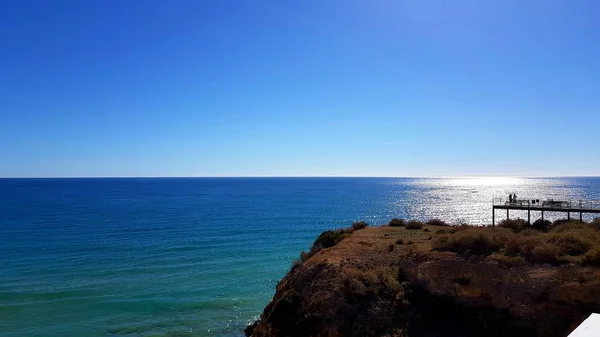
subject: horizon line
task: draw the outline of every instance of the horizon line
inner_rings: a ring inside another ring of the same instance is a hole
[[[31,177],[0,177],[0,179],[195,179],[203,179],[207,178],[214,179],[239,179],[262,178],[380,178],[399,179],[403,178],[420,179],[433,179],[456,178],[600,178],[600,175],[442,175],[408,176],[360,176],[350,175],[346,176],[342,175],[323,176],[319,175],[311,176],[310,175],[304,176],[297,175],[283,176],[270,176],[266,175],[246,176],[59,176],[53,177],[49,176]]]

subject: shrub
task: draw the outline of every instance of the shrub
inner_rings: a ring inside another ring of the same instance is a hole
[[[494,254],[489,257],[490,260],[498,262],[499,264],[511,268],[509,267],[521,266],[525,264],[525,260],[521,257],[517,256],[509,256]]]
[[[433,244],[434,249],[445,251],[452,251],[461,254],[484,255],[488,255],[500,249],[503,246],[495,238],[485,234],[476,230],[467,230],[459,232],[452,236],[444,236],[438,237],[436,241]]]
[[[558,219],[556,220],[552,223],[552,227],[559,226],[561,225],[569,222],[569,220],[565,219]]]
[[[303,263],[310,258],[311,254],[306,252],[303,250],[301,253],[300,258],[300,262]]]
[[[428,228],[424,228],[423,231],[426,232],[430,232],[430,229]]]
[[[354,230],[358,230],[366,228],[369,225],[366,222],[362,221],[358,222],[354,222],[352,225],[352,227]]]
[[[596,248],[589,250],[584,256],[582,260],[582,264],[585,265],[597,266],[600,265],[600,248],[596,246]]]
[[[447,235],[440,235],[436,237],[435,238],[432,242],[432,249],[434,250],[443,251],[447,251],[449,247],[448,240],[450,239],[450,235],[445,234]]]
[[[550,230],[550,232],[554,233],[558,233],[571,231],[584,230],[591,228],[593,227],[589,225],[578,221],[579,220],[558,220],[553,223],[553,224]]]
[[[551,225],[551,222],[547,220],[544,220],[538,219],[531,225],[532,227],[533,228],[539,231],[546,232],[547,232]]]
[[[419,221],[415,220],[411,220],[407,222],[406,227],[408,229],[422,229],[423,227],[423,223]]]
[[[388,247],[388,251],[390,252],[394,251],[394,246],[393,244],[389,244]]]
[[[563,255],[579,256],[584,254],[591,248],[593,244],[590,240],[590,238],[582,235],[584,233],[576,232],[566,232],[552,235],[552,236],[548,241],[558,247]]]
[[[565,225],[578,224],[583,224],[583,222],[578,221],[580,220],[574,219],[569,220],[567,219],[560,219],[555,221],[554,222],[552,226],[552,227],[556,227]]]
[[[296,269],[302,265],[302,261],[299,259],[295,259],[297,260],[294,260],[292,264],[291,271],[295,270]]]
[[[596,218],[590,223],[590,227],[591,227],[597,230],[600,230],[600,218]]]
[[[428,225],[437,226],[448,226],[448,224],[444,222],[444,221],[437,218],[434,218],[429,220],[425,223]]]
[[[519,255],[528,258],[532,255],[534,248],[545,242],[543,240],[537,237],[533,236],[516,236],[508,239],[504,246],[504,250],[506,255],[511,256],[515,256]]]
[[[455,226],[468,226],[468,224],[466,220],[467,219],[461,218],[457,218],[455,222]]]
[[[505,245],[507,241],[516,235],[512,230],[505,228],[489,228],[489,227],[483,232],[487,235],[492,237],[493,241],[497,244],[501,246]]]
[[[481,255],[488,256],[492,260],[509,267],[526,263],[532,263],[556,265],[566,263],[600,266],[600,229],[600,220],[596,220],[598,227],[576,221],[560,221],[550,228],[550,221],[537,221],[536,226],[537,230],[530,226],[518,231],[523,222],[519,221],[505,222],[505,226],[494,228],[478,228],[467,226],[451,227],[436,231],[432,244],[432,250],[450,251],[466,255],[472,255],[474,259]]]
[[[520,232],[521,235],[526,236],[538,236],[542,233],[541,232],[531,228],[528,228]]]
[[[406,223],[404,219],[393,218],[389,223],[389,226],[394,226],[396,227],[405,226]]]
[[[398,239],[397,241],[396,239],[396,244],[401,245],[404,243],[402,239]]]
[[[545,243],[544,244],[537,246],[532,250],[531,257],[531,261],[535,263],[543,264],[547,263],[553,265],[557,265],[559,260],[560,252],[559,248],[551,244]]]
[[[521,219],[505,219],[500,222],[499,226],[504,228],[508,228],[514,231],[515,232],[519,232],[527,228],[527,224],[525,220]]]
[[[317,252],[323,249],[332,247],[340,241],[351,233],[347,230],[343,229],[339,229],[337,230],[331,230],[323,232],[316,240],[313,245],[311,252]]]
[[[451,228],[447,231],[452,234],[453,234],[460,231],[469,229],[473,227],[466,224],[459,224],[461,225],[457,225],[451,226]]]

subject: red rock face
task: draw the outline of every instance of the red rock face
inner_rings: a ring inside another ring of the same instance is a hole
[[[507,267],[483,256],[466,256],[453,253],[432,251],[430,242],[435,228],[427,231],[392,227],[375,227],[355,231],[333,246],[315,251],[310,257],[294,269],[278,284],[275,296],[265,309],[260,319],[246,329],[246,335],[256,337],[281,336],[528,336],[565,336],[591,313],[600,311],[600,269],[593,267],[565,266],[559,267],[528,265]]]

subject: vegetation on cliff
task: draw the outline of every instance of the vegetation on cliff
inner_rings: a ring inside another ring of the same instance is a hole
[[[313,246],[279,283],[273,301],[267,305],[260,319],[246,330],[247,336],[458,336],[565,336],[591,312],[600,310],[600,268],[594,266],[600,261],[600,220],[590,224],[563,221],[535,227],[506,222],[498,228],[458,226],[447,226],[442,222],[432,221],[409,228],[408,222],[399,220],[390,226],[342,229],[322,233]]]
[[[584,223],[577,221],[569,221],[559,220],[553,224],[549,222],[530,226],[523,220],[506,220],[500,223],[500,228],[464,226],[457,226],[443,234],[435,237],[432,246],[433,250],[455,252],[464,255],[481,255],[490,256],[490,259],[511,266],[529,263],[559,265],[563,264],[594,265],[600,265],[600,218],[591,223]]]

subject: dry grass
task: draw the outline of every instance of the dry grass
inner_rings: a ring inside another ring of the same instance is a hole
[[[536,247],[532,250],[530,260],[535,263],[557,265],[559,261],[560,253],[559,248],[551,244],[544,243]]]
[[[409,229],[422,229],[423,227],[423,223],[419,221],[413,220],[411,220],[406,223],[406,228]]]
[[[447,223],[442,220],[435,218],[433,219],[431,219],[426,222],[427,225],[436,226],[450,226]]]
[[[500,227],[512,229],[515,232],[519,232],[527,228],[527,224],[525,220],[521,219],[506,219],[501,221],[499,225]]]
[[[600,218],[588,224],[577,221],[557,221],[553,224],[538,222],[538,226],[528,225],[522,220],[504,221],[500,227],[476,227],[467,225],[438,227],[442,223],[432,219],[426,224],[414,220],[408,221],[394,219],[390,222],[391,228],[386,226],[384,230],[386,239],[380,241],[371,235],[377,232],[374,228],[368,228],[365,223],[354,223],[352,227],[324,232],[317,239],[309,251],[303,252],[298,260],[294,262],[292,270],[297,268],[320,251],[334,246],[358,230],[362,238],[357,243],[371,242],[370,244],[381,242],[381,250],[395,253],[410,250],[424,254],[428,252],[453,252],[463,256],[484,257],[509,267],[527,264],[544,264],[557,265],[568,264],[600,266]],[[338,257],[343,260],[350,253],[346,252]]]
[[[358,221],[360,222],[354,222],[352,225],[352,229],[357,230],[363,229],[367,227],[368,225],[367,223],[363,221]]]
[[[388,225],[390,226],[397,227],[405,226],[406,224],[406,223],[404,219],[393,218],[389,223]]]
[[[562,222],[549,226],[544,233],[529,227],[482,227],[460,226],[437,227],[427,224],[420,230],[410,230],[403,226],[368,227],[355,232],[353,228],[323,233],[309,252],[305,252],[294,266],[299,269],[291,273],[278,283],[275,298],[266,309],[255,336],[271,336],[275,333],[288,336],[328,335],[333,330],[344,336],[408,336],[409,332],[392,329],[411,325],[410,335],[429,336],[443,335],[446,328],[456,329],[455,322],[464,317],[463,327],[472,327],[473,318],[482,319],[486,327],[463,334],[457,329],[457,334],[473,336],[501,336],[508,335],[565,336],[571,329],[571,322],[578,323],[592,311],[598,312],[600,293],[600,268],[567,266],[563,267],[547,267],[566,264],[600,266],[600,219],[596,225]],[[451,326],[419,331],[412,318],[421,315],[424,326],[437,325],[449,320]],[[505,327],[510,325],[527,327],[520,330],[505,331]],[[473,308],[448,318],[449,313],[467,308]],[[345,330],[335,330],[343,324]],[[311,256],[318,248],[323,250]]]
[[[502,248],[507,239],[505,233],[500,231],[496,232],[488,231],[484,228],[473,228],[467,229],[460,229],[453,234],[441,235],[435,238],[432,244],[434,250],[455,252],[460,254],[475,255],[488,255]]]
[[[582,260],[582,264],[585,265],[597,266],[600,265],[600,248],[595,248],[590,250],[584,255],[584,256]]]
[[[582,223],[578,221],[558,221],[553,224],[539,221],[536,226],[528,226],[523,220],[512,220],[503,222],[500,228],[492,228],[488,227],[478,228],[455,227],[447,231],[437,231],[432,244],[432,250],[455,252],[462,255],[483,255],[502,264],[511,266],[518,265],[522,261],[537,264],[547,264],[556,265],[568,263],[587,265],[600,265],[600,219],[592,223]]]
[[[309,252],[302,251],[299,259],[293,260],[291,271],[299,267],[311,257],[322,250],[328,248],[335,246],[339,242],[349,236],[356,231],[366,228],[368,224],[364,222],[354,222],[350,228],[345,228],[333,230],[326,231],[320,234],[313,244]]]
[[[502,265],[509,267],[513,267],[525,265],[527,263],[522,257],[516,256],[508,256],[501,254],[493,254],[488,257],[489,260],[497,262]]]

